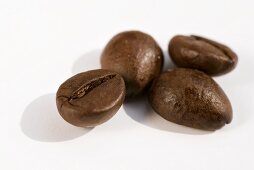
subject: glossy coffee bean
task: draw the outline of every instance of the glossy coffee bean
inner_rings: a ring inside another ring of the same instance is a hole
[[[154,77],[158,76],[161,70],[163,62],[163,55],[162,51],[158,45],[153,38],[149,35],[142,32],[136,31],[126,31],[128,32],[123,32],[113,37],[108,43],[102,53],[101,58],[101,68],[114,71],[122,75],[125,81],[126,85],[127,96],[134,96],[143,92],[154,78]]]
[[[178,35],[171,40],[169,44],[169,53],[174,63],[179,67],[192,68],[200,70],[210,75],[220,75],[228,72],[234,69],[237,63],[238,59],[236,54],[228,47],[224,45],[219,43],[202,37],[196,36],[186,36]]]
[[[162,73],[159,77],[154,80],[149,94],[149,101],[153,109],[160,115],[164,118],[175,123],[186,126],[206,130],[214,130],[218,129],[231,122],[232,118],[232,110],[231,105],[229,100],[223,91],[219,86],[214,80],[204,73],[200,71],[192,69],[179,68],[174,70]]]
[[[58,89],[56,101],[58,110],[61,116],[68,122],[76,126],[83,127],[93,127],[105,122],[111,118],[118,110],[122,104],[124,100],[125,96],[125,86],[123,78],[117,73],[105,70],[100,69],[98,70],[93,70],[78,74],[72,77],[63,83]]]

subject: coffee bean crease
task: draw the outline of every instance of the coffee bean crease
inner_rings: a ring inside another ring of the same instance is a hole
[[[205,38],[199,36],[193,35],[190,36],[199,41],[202,41],[209,44],[213,46],[222,52],[225,56],[226,58],[227,56],[227,61],[231,63],[232,61],[230,60],[234,58],[233,57],[231,53],[230,54],[229,49],[221,44],[219,44],[211,40],[209,40]],[[222,57],[219,59],[223,59],[223,56],[219,56]],[[216,55],[212,55],[215,57],[216,57]]]
[[[97,87],[110,80],[111,79],[112,79],[117,75],[113,74],[111,75],[109,75],[101,77],[88,83],[86,83],[84,84],[75,91],[73,93],[69,98],[68,100],[71,101],[76,99],[81,98],[86,95],[90,92]]]

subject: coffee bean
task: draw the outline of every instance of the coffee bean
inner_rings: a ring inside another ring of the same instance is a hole
[[[169,53],[174,63],[179,67],[192,68],[200,70],[210,75],[219,75],[224,74],[234,69],[237,63],[238,59],[236,54],[228,47],[224,45],[219,43],[202,37],[196,36],[186,36],[178,35],[171,40],[169,44]]]
[[[149,101],[153,109],[160,115],[164,118],[170,121],[174,122],[178,124],[200,129],[209,130],[215,130],[220,128],[226,124],[230,123],[232,119],[232,110],[230,102],[224,92],[214,80],[204,73],[200,71],[192,69],[179,68],[174,70],[162,73],[159,77],[154,80],[151,89],[149,93]]]
[[[118,74],[114,72],[100,69],[98,70],[93,70],[81,73],[74,76],[69,79],[62,84],[58,89],[56,101],[58,110],[61,116],[68,122],[76,126],[83,127],[93,127],[105,122],[111,118],[118,110],[122,104],[124,100],[125,96],[125,86],[123,78]]]
[[[143,92],[149,84],[153,79],[154,77],[158,76],[161,70],[163,62],[163,55],[162,51],[158,45],[155,41],[150,35],[137,31],[126,31],[128,32],[123,32],[115,36],[109,41],[104,50],[101,56],[101,64],[102,68],[114,71],[122,75],[125,81],[126,85],[127,96],[134,96]]]

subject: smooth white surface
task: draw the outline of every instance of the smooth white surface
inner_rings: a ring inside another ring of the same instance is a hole
[[[114,0],[25,0],[0,0],[0,101],[1,105],[0,122],[0,169],[22,169],[26,170],[44,169],[121,170],[174,170],[178,169],[195,170],[225,170],[254,169],[254,89],[254,13],[252,0],[215,0],[211,1],[197,0],[167,0],[163,1],[155,0]],[[102,125],[92,129],[82,129],[71,126],[62,120],[56,111],[54,94],[61,83],[68,78],[78,72],[99,68],[99,56],[101,51],[110,38],[116,33],[130,29],[140,30],[151,34],[158,42],[165,52],[166,68],[170,65],[167,53],[167,46],[171,37],[177,34],[199,34],[223,42],[235,50],[239,57],[239,63],[236,69],[229,74],[215,78],[231,100],[234,112],[234,119],[231,124],[218,131],[211,133],[188,128],[167,122],[154,113],[146,102],[140,99],[123,105],[117,114],[109,121]]]

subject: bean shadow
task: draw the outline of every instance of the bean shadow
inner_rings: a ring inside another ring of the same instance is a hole
[[[254,92],[252,87],[254,86],[254,80],[253,76],[249,75],[253,72],[253,67],[254,63],[251,59],[251,53],[245,52],[242,53],[239,53],[239,56],[243,56],[238,58],[238,63],[235,69],[228,73],[224,75],[213,77],[218,84],[220,85],[228,97],[230,101],[233,108],[233,120],[229,126],[231,127],[228,130],[241,126],[244,126],[251,118],[253,111],[253,108],[250,106],[253,106],[253,96]]]
[[[238,62],[236,68],[230,72],[224,75],[214,77],[216,81],[217,81],[223,85],[225,86],[229,86],[240,87],[249,85],[254,83],[254,77],[249,75],[253,72],[253,67],[254,63],[251,59],[250,61],[251,56],[246,55],[243,57],[238,59]]]
[[[168,53],[168,51],[163,51],[164,59],[163,67],[163,71],[171,70],[172,69],[176,68],[176,67],[173,62]]]
[[[71,140],[79,137],[86,134],[92,130],[92,128],[79,128],[72,125],[64,121],[59,114],[56,107],[55,102],[55,94],[52,93],[41,96],[34,100],[28,105],[23,113],[20,124],[22,130],[25,135],[34,140],[45,142],[57,142]]]
[[[253,107],[254,103],[254,95],[253,97],[254,91],[253,89],[254,83],[250,83],[250,84],[238,86],[232,86],[227,88],[230,88],[226,90],[229,90],[231,92],[229,97],[230,99],[233,110],[233,119],[230,125],[231,128],[227,130],[232,130],[235,128],[240,128],[238,127],[243,126],[247,125],[247,122],[251,123],[251,124],[253,123],[248,121],[251,121],[252,120],[254,109]]]
[[[96,49],[91,51],[79,57],[74,63],[72,69],[72,74],[74,74],[74,75],[78,73],[90,70],[98,69],[101,68],[100,63],[100,57],[102,50],[98,49]]]
[[[55,100],[55,96],[52,92],[52,94],[47,94],[39,97],[31,102],[26,108],[22,116],[20,124],[22,130],[25,135],[34,140],[45,142],[57,142],[71,140],[77,138],[90,132],[94,128],[79,128],[72,125],[63,120],[59,114],[56,107]],[[93,50],[78,58],[74,63],[72,68],[72,72],[75,76],[75,74],[89,70],[100,68],[99,59],[101,50]]]

